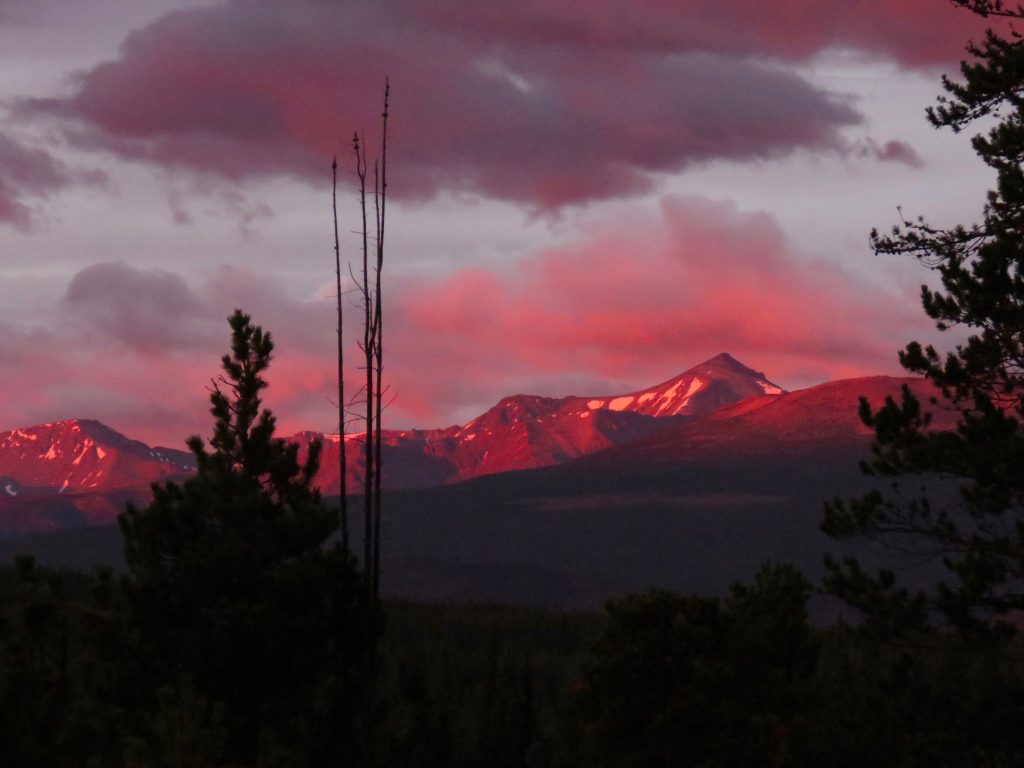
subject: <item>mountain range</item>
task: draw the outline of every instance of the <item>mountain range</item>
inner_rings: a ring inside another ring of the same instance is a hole
[[[382,436],[385,489],[391,490],[451,484],[484,475],[562,464],[583,456],[654,435],[669,426],[704,417],[727,405],[753,398],[779,396],[785,391],[764,376],[724,353],[654,387],[622,395],[554,398],[525,395],[507,397],[466,425],[427,430],[385,431]],[[149,446],[126,437],[96,421],[81,418],[0,432],[0,535],[110,523],[126,501],[145,502],[151,482],[182,479],[196,470],[192,454],[174,449]],[[308,431],[287,438],[305,448],[314,440],[322,440],[324,450],[317,482],[325,496],[340,493],[339,453],[342,444],[337,435]],[[351,434],[344,437],[349,492],[360,490],[364,471],[364,434]]]
[[[857,417],[858,398],[865,395],[876,407],[906,384],[925,402],[935,393],[925,380],[881,376],[834,381],[791,393],[724,353],[654,387],[622,395],[552,398],[523,395],[508,397],[465,425],[431,430],[388,431],[383,435],[386,496],[383,549],[386,593],[417,599],[496,600],[562,607],[593,607],[611,595],[652,585],[720,594],[733,580],[748,578],[764,560],[794,562],[812,577],[820,573],[822,552],[867,554],[828,539],[817,529],[824,500],[861,493],[874,482],[860,474],[857,462],[869,454],[870,432]],[[151,481],[183,479],[195,470],[191,454],[135,442],[94,421],[78,420],[0,432],[0,561],[18,552],[31,552],[48,564],[80,568],[122,564],[119,532],[113,522],[126,501],[146,502]],[[318,437],[326,444],[318,481],[326,496],[338,493],[338,436],[305,431],[291,438],[305,446]],[[349,489],[357,493],[361,477],[362,435],[345,436]],[[952,414],[936,409],[935,428],[952,427]],[[353,539],[361,541],[360,520],[353,519]]]
[[[385,431],[383,435],[383,483],[389,490],[455,483],[479,476],[567,463],[580,457],[654,434],[669,425],[702,417],[726,405],[754,397],[782,395],[784,390],[724,352],[656,386],[623,395],[552,398],[521,394],[508,397],[465,425],[433,430]],[[340,489],[338,436],[303,433],[291,439],[304,443],[319,438],[326,443],[318,482],[324,494],[337,494]],[[364,472],[363,434],[345,436],[348,489],[358,491]]]

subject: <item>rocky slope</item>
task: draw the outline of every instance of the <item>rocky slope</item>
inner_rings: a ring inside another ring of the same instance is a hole
[[[386,431],[383,436],[384,485],[387,489],[420,488],[456,483],[480,476],[563,464],[597,452],[654,437],[666,429],[702,419],[724,407],[754,398],[769,402],[785,392],[761,374],[723,353],[658,385],[628,394],[553,398],[525,395],[509,396],[466,425],[432,430]],[[92,420],[77,420],[0,432],[0,534],[92,524],[111,520],[126,500],[145,500],[151,482],[188,476],[196,468],[190,453],[146,446]],[[305,447],[317,438],[325,443],[318,482],[325,496],[340,492],[340,442],[337,436],[305,431],[289,438]],[[364,435],[345,436],[348,492],[357,493],[362,485],[365,449]]]
[[[653,435],[673,423],[684,422],[753,396],[771,398],[785,392],[762,373],[749,368],[723,353],[661,384],[629,394],[554,398],[520,394],[506,398],[464,426],[445,429],[384,433],[383,440],[384,483],[388,489],[420,487],[457,482],[480,476],[561,464],[595,452]],[[336,437],[327,436],[319,481],[324,492],[330,494],[339,492],[339,445]],[[347,478],[350,489],[359,489],[363,475],[363,435],[346,437]],[[317,433],[304,433],[296,439],[307,444]]]
[[[154,448],[130,439],[94,420],[67,420],[0,432],[0,531],[41,530],[109,522],[127,500],[143,501],[148,497],[150,482],[182,478],[196,471],[191,453],[167,448]]]

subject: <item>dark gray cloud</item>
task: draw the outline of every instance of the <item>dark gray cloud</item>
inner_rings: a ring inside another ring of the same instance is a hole
[[[81,270],[70,281],[63,302],[65,310],[82,326],[110,339],[115,339],[136,352],[153,353],[201,347],[214,340],[218,317],[189,287],[181,276],[161,269],[140,269],[120,262],[94,264]]]
[[[121,156],[231,179],[283,174],[325,183],[330,155],[340,151],[343,163],[352,129],[376,127],[383,75],[390,74],[394,87],[393,158],[403,170],[390,189],[401,197],[428,197],[442,190],[467,191],[545,209],[650,190],[656,176],[712,159],[749,160],[782,156],[797,149],[843,150],[839,131],[862,120],[852,105],[816,87],[778,63],[800,60],[831,45],[871,42],[844,12],[845,26],[826,34],[819,6],[807,5],[809,22],[795,28],[749,2],[651,3],[649,8],[604,0],[584,14],[561,3],[502,3],[499,25],[495,3],[382,1],[374,4],[304,0],[290,4],[236,1],[168,14],[127,38],[118,57],[81,74],[70,97],[22,101],[20,115],[53,114],[66,120],[68,135],[79,145],[113,152]],[[901,13],[895,4],[872,0],[890,18]],[[738,28],[731,23],[744,9],[750,12]]]
[[[27,147],[0,132],[0,224],[9,224],[23,231],[31,228],[33,220],[33,201],[46,198],[53,192],[81,180],[62,163],[43,150]]]
[[[142,354],[155,355],[191,350],[215,352],[222,349],[226,336],[226,319],[236,307],[251,313],[255,321],[268,329],[290,350],[300,353],[322,354],[328,346],[336,323],[330,302],[304,302],[289,294],[272,276],[237,267],[222,266],[211,270],[191,284],[176,272],[162,269],[138,268],[122,262],[102,262],[85,267],[71,278],[62,301],[62,308],[67,317],[101,346],[114,341]]]

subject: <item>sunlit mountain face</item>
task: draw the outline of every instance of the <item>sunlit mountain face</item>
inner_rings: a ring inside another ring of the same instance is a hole
[[[0,434],[0,490],[8,497],[46,493],[66,494],[115,489],[190,475],[197,466],[191,453],[167,448],[154,448],[130,439],[94,420],[82,419],[64,421],[16,429]]]
[[[726,354],[721,354],[661,384],[631,394],[553,398],[519,394],[508,397],[465,425],[446,429],[385,432],[382,438],[384,457],[384,483],[391,489],[451,483],[489,474],[554,465],[656,433],[673,421],[683,421],[713,412],[717,408],[756,395],[782,395],[783,389]],[[324,493],[339,493],[339,443],[336,437],[304,432],[297,437],[301,443],[324,436],[325,448],[319,480]],[[363,478],[365,444],[362,435],[348,435],[345,441],[349,492],[358,491]]]
[[[130,439],[94,420],[83,419],[64,421],[20,428],[0,433],[0,532],[41,531],[111,522],[127,501],[144,502],[149,498],[149,487],[152,482],[182,479],[194,473],[196,465],[192,454],[179,450],[150,446]]]
[[[385,431],[382,436],[383,484],[389,490],[424,488],[455,484],[482,476],[570,464],[613,478],[640,465],[680,465],[696,461],[718,461],[743,456],[799,455],[836,449],[866,449],[870,434],[857,417],[858,398],[864,395],[879,405],[886,396],[898,396],[901,384],[908,383],[925,401],[932,391],[924,381],[876,377],[833,382],[790,393],[763,374],[723,353],[655,386],[625,394],[554,397],[511,395],[465,425],[434,429]],[[184,451],[149,447],[92,420],[71,420],[0,432],[0,530],[4,535],[111,523],[126,501],[146,502],[151,482],[185,479],[195,471],[194,457]],[[325,496],[340,492],[340,441],[337,435],[306,431],[288,438],[303,449],[316,439],[325,446],[317,481]],[[347,492],[358,495],[364,480],[365,435],[345,435]],[[937,428],[949,427],[939,416]]]

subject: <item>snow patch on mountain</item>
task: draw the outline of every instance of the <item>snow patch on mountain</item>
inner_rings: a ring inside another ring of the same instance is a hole
[[[658,385],[630,393],[555,398],[526,395],[509,396],[465,425],[431,430],[386,430],[382,437],[384,484],[390,488],[426,487],[494,473],[556,464],[652,435],[678,422],[701,417],[745,399],[783,394],[782,388],[724,353]],[[129,439],[96,421],[72,420],[0,432],[0,474],[23,497],[46,493],[77,497],[87,490],[90,500],[111,490],[147,488],[150,483],[179,478],[195,471],[195,458],[181,450],[153,448]],[[347,450],[346,474],[349,488],[359,487],[365,459],[365,432],[345,434],[303,432],[290,438],[305,450],[316,439],[322,440],[324,453],[317,482],[326,495],[340,489],[338,451]]]
[[[79,465],[82,461],[86,454],[93,444],[91,440],[86,439],[83,444],[80,451],[72,463],[75,466]]]
[[[695,394],[705,387],[705,382],[698,377],[694,377],[689,386],[686,392],[683,396],[683,400],[687,401]]]

